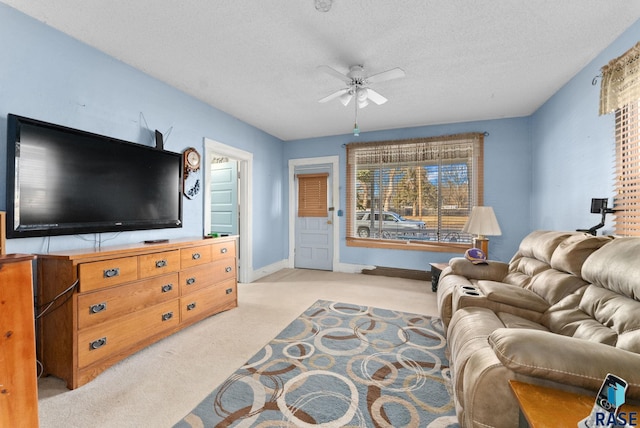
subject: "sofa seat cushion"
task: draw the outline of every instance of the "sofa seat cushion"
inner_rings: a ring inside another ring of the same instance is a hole
[[[528,289],[540,296],[552,306],[567,296],[575,292],[588,284],[581,277],[577,277],[571,274],[554,269],[550,269],[541,273],[532,280]]]
[[[497,315],[501,322],[508,328],[522,328],[540,330],[545,331],[549,330],[544,326],[539,323],[510,313],[500,312]]]
[[[482,280],[477,282],[477,286],[482,293],[488,300],[519,308],[530,310],[541,313],[545,312],[550,306],[547,301],[531,290],[495,281],[486,281]]]

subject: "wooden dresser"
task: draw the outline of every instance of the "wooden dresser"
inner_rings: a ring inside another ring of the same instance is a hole
[[[44,366],[44,375],[53,375],[65,380],[68,388],[73,389],[87,383],[113,364],[149,345],[206,317],[237,306],[236,236],[210,239],[186,239],[154,244],[143,244],[57,253],[38,256],[38,305],[42,314],[38,324],[38,354]],[[55,299],[55,303],[47,310],[48,304]]]
[[[33,299],[32,261],[36,257],[29,255],[17,255],[0,256],[0,427],[38,427],[37,375]]]

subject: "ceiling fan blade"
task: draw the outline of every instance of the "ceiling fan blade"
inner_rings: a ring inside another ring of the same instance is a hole
[[[367,96],[370,100],[379,105],[386,103],[388,100],[383,96],[370,88],[367,88]]]
[[[396,68],[389,70],[367,77],[366,80],[370,83],[375,83],[395,79],[405,77],[405,71],[400,68]]]
[[[339,90],[319,100],[320,103],[324,103],[341,96],[349,91],[349,88],[346,88]]]
[[[351,78],[329,66],[325,65],[318,66],[318,68],[328,74],[337,78],[348,84],[351,84],[352,80]]]

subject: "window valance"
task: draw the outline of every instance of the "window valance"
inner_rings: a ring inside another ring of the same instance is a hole
[[[601,69],[602,73],[600,103],[600,107],[599,111],[600,115],[607,114],[619,109],[632,102],[640,99],[640,42],[621,56],[612,60]]]

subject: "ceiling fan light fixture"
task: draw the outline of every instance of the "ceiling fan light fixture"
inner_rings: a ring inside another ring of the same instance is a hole
[[[368,93],[367,88],[358,88],[356,92],[356,96],[358,104],[359,107],[362,108],[366,107],[369,103],[368,102]]]
[[[340,96],[340,102],[344,105],[342,106],[347,106],[352,98],[354,96],[349,92],[346,93]]]
[[[317,11],[322,12],[328,12],[331,8],[332,6],[333,0],[314,0],[315,7]]]

